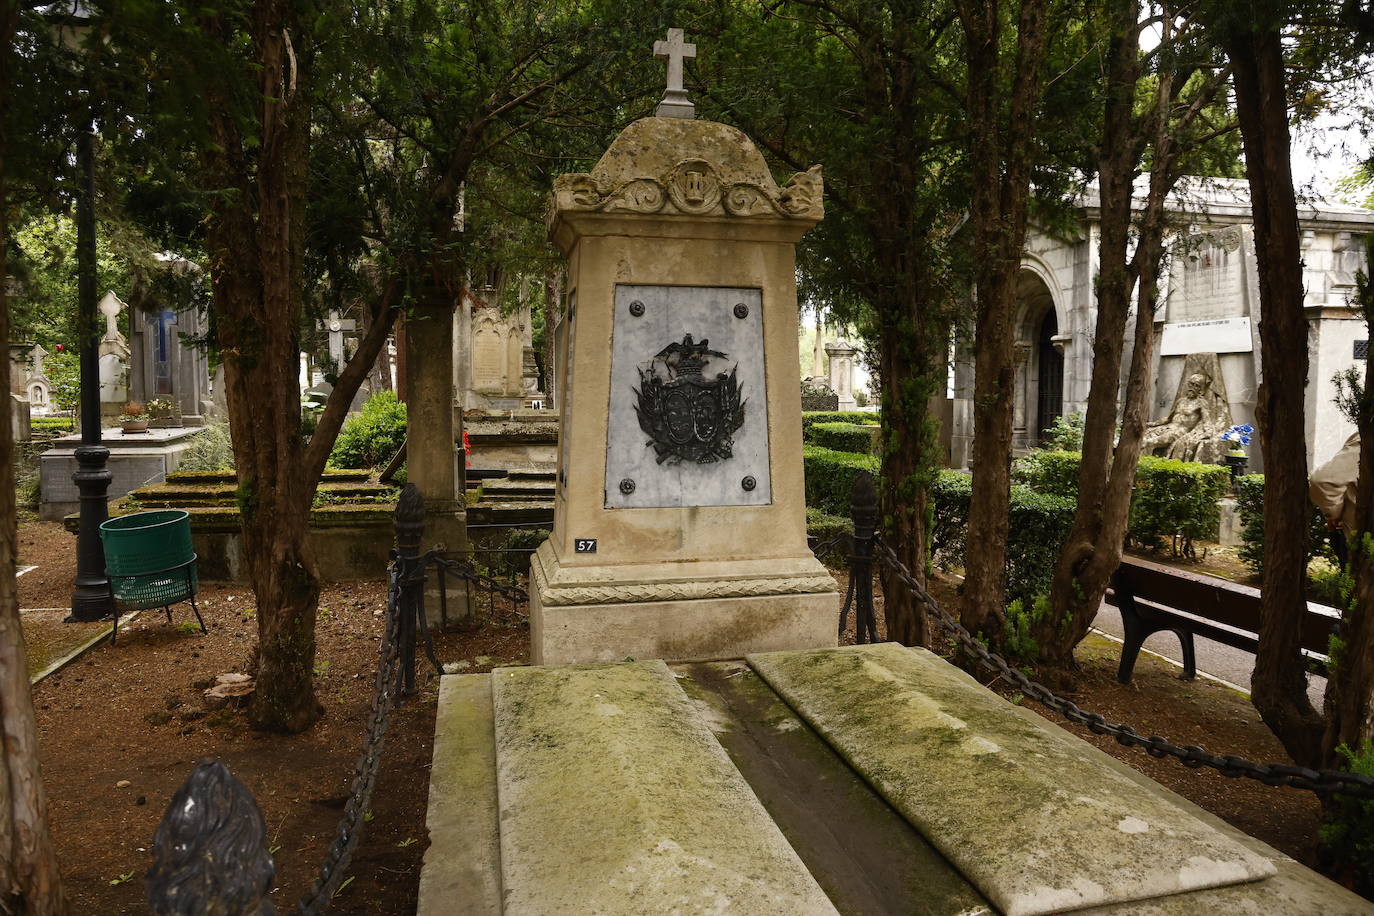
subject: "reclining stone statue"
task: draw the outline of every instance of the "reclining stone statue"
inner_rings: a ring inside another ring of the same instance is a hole
[[[1189,356],[1173,406],[1167,418],[1149,423],[1143,441],[1143,453],[1160,454],[1172,459],[1210,463],[1222,463],[1226,449],[1219,436],[1231,426],[1231,414],[1216,354],[1195,354]]]

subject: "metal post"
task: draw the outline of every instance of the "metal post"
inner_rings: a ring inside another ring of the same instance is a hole
[[[851,516],[854,527],[850,569],[851,589],[855,604],[856,644],[878,642],[872,584],[874,548],[874,539],[879,517],[877,492],[872,475],[863,470],[855,479],[851,492]]]
[[[424,564],[420,556],[420,544],[423,536],[425,515],[423,495],[415,484],[407,483],[399,497],[395,513],[398,573],[401,585],[399,631],[401,660],[403,673],[403,694],[415,693],[414,668],[417,627],[419,616],[423,614]]]
[[[96,319],[96,237],[93,139],[95,116],[93,102],[89,122],[77,139],[77,156],[82,174],[82,192],[79,196],[77,210],[78,315],[80,385],[81,444],[74,452],[78,467],[72,476],[79,493],[80,509],[77,566],[69,621],[88,621],[102,619],[111,613],[110,593],[99,527],[108,517],[107,493],[112,476],[106,465],[109,451],[101,442],[101,429],[98,343],[100,334]]]

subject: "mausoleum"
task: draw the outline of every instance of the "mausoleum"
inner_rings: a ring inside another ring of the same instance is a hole
[[[1260,307],[1248,182],[1228,179],[1189,179],[1170,199],[1170,218],[1182,228],[1173,236],[1155,321],[1154,389],[1150,420],[1166,420],[1191,383],[1210,399],[1224,393],[1232,424],[1254,424],[1257,389],[1262,375],[1259,339]],[[1029,230],[1017,288],[1014,442],[1019,450],[1036,446],[1056,417],[1085,411],[1091,380],[1096,313],[1094,288],[1100,236],[1099,203],[1093,188],[1082,197],[1076,231],[1063,236],[1034,226]],[[1300,205],[1310,364],[1306,411],[1309,467],[1314,467],[1334,454],[1355,429],[1333,405],[1333,375],[1355,366],[1363,374],[1369,335],[1359,310],[1352,305],[1355,272],[1364,268],[1359,237],[1374,230],[1374,210],[1327,203]],[[957,467],[968,465],[973,433],[973,363],[968,340],[956,345],[947,394],[952,406],[951,463]],[[1192,380],[1200,356],[1220,371]],[[1261,470],[1259,448],[1251,448],[1251,469]]]

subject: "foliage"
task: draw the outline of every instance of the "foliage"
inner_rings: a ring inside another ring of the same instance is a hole
[[[151,417],[156,419],[163,418],[168,418],[174,415],[177,406],[171,398],[156,397],[149,400],[146,406],[147,412]]]
[[[1008,603],[1020,601],[1023,607],[1034,607],[1037,600],[1048,593],[1058,552],[1072,522],[1075,504],[1073,499],[1035,491],[1025,485],[1015,485],[1010,490],[1009,533],[1006,562]],[[943,471],[931,489],[934,519],[931,531],[932,555],[936,565],[958,567],[963,565],[967,541],[968,514],[971,497],[971,477],[960,472]]]
[[[1351,367],[1333,375],[1331,380],[1335,388],[1335,394],[1332,400],[1340,413],[1350,422],[1359,425],[1361,410],[1365,396],[1362,369]]]
[[[810,428],[810,441],[816,445],[838,451],[871,454],[874,450],[874,437],[871,429],[848,423],[815,423]]]
[[[816,444],[811,437],[811,430],[818,423],[829,423],[870,424],[879,422],[880,414],[876,412],[854,411],[804,411],[802,415],[802,426],[803,440],[808,443]]]
[[[1064,498],[1076,499],[1078,494],[1079,467],[1081,462],[1081,455],[1078,451],[1038,450],[1014,461],[1012,468],[1012,481],[1039,491]]]
[[[1237,551],[1239,558],[1257,572],[1262,571],[1264,547],[1264,494],[1265,476],[1261,474],[1250,474],[1237,478],[1235,484],[1237,507],[1242,527],[1241,534],[1242,543]],[[1320,512],[1313,505],[1306,534],[1308,547],[1307,558],[1309,562],[1315,557],[1330,556],[1330,550],[1327,540],[1328,530]]]
[[[813,539],[818,543],[828,541],[843,533],[853,533],[853,523],[850,518],[829,514],[808,506],[806,511],[807,529],[808,537]],[[848,561],[848,545],[842,542],[838,546],[818,557],[828,566],[835,568],[843,567]]]
[[[1318,602],[1343,610],[1349,608],[1354,588],[1354,579],[1351,571],[1330,559],[1319,557],[1312,560],[1308,566],[1308,576],[1312,597]]]
[[[942,470],[931,488],[932,520],[930,531],[931,557],[934,564],[946,568],[962,565],[967,533],[967,521],[971,492],[971,475],[955,471]]]
[[[1194,556],[1193,544],[1194,540],[1213,539],[1217,536],[1220,518],[1217,502],[1230,490],[1231,480],[1229,468],[1220,465],[1202,464],[1152,456],[1142,456],[1138,465],[1135,490],[1131,501],[1128,538],[1138,545],[1155,549],[1167,544],[1174,556]]]
[[[34,431],[67,432],[74,430],[75,426],[75,418],[68,416],[40,416],[31,418],[30,428]]]
[[[1052,605],[1047,595],[1040,595],[1028,602],[1022,598],[1016,598],[1008,605],[1001,646],[1005,655],[1024,664],[1034,664],[1039,658],[1039,647],[1033,635],[1036,624],[1049,617],[1052,611]]]
[[[1327,808],[1325,821],[1319,829],[1319,836],[1328,855],[1339,870],[1353,878],[1353,890],[1368,898],[1374,895],[1374,800],[1335,794]],[[1357,754],[1345,743],[1336,749],[1346,760],[1350,771],[1374,777],[1374,744],[1366,739]]]
[[[343,424],[330,455],[330,466],[341,468],[375,468],[389,461],[400,447],[406,436],[406,407],[392,391],[381,391],[369,398],[360,411]]]
[[[1085,417],[1080,411],[1071,414],[1058,416],[1044,432],[1041,446],[1044,450],[1077,452],[1082,449]]]
[[[879,472],[879,460],[873,456],[833,450],[817,446],[804,446],[803,453],[804,460],[806,505],[826,513],[845,518],[850,517],[850,496],[854,481],[860,472],[867,471],[877,479]]]
[[[78,354],[64,347],[48,355],[43,362],[44,373],[49,381],[51,402],[58,410],[69,411],[77,410],[80,403],[80,370]]]
[[[183,452],[177,468],[178,471],[232,471],[235,465],[230,431],[227,423],[212,421],[207,423],[191,438],[188,448]]]

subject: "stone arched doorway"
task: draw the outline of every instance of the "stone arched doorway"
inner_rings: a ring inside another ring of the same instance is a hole
[[[1025,268],[1019,272],[1017,284],[1018,312],[1015,349],[1017,382],[1014,412],[1014,448],[1029,449],[1041,443],[1044,432],[1064,413],[1065,385],[1064,345],[1067,338],[1060,333],[1059,318],[1050,290],[1038,272]]]

